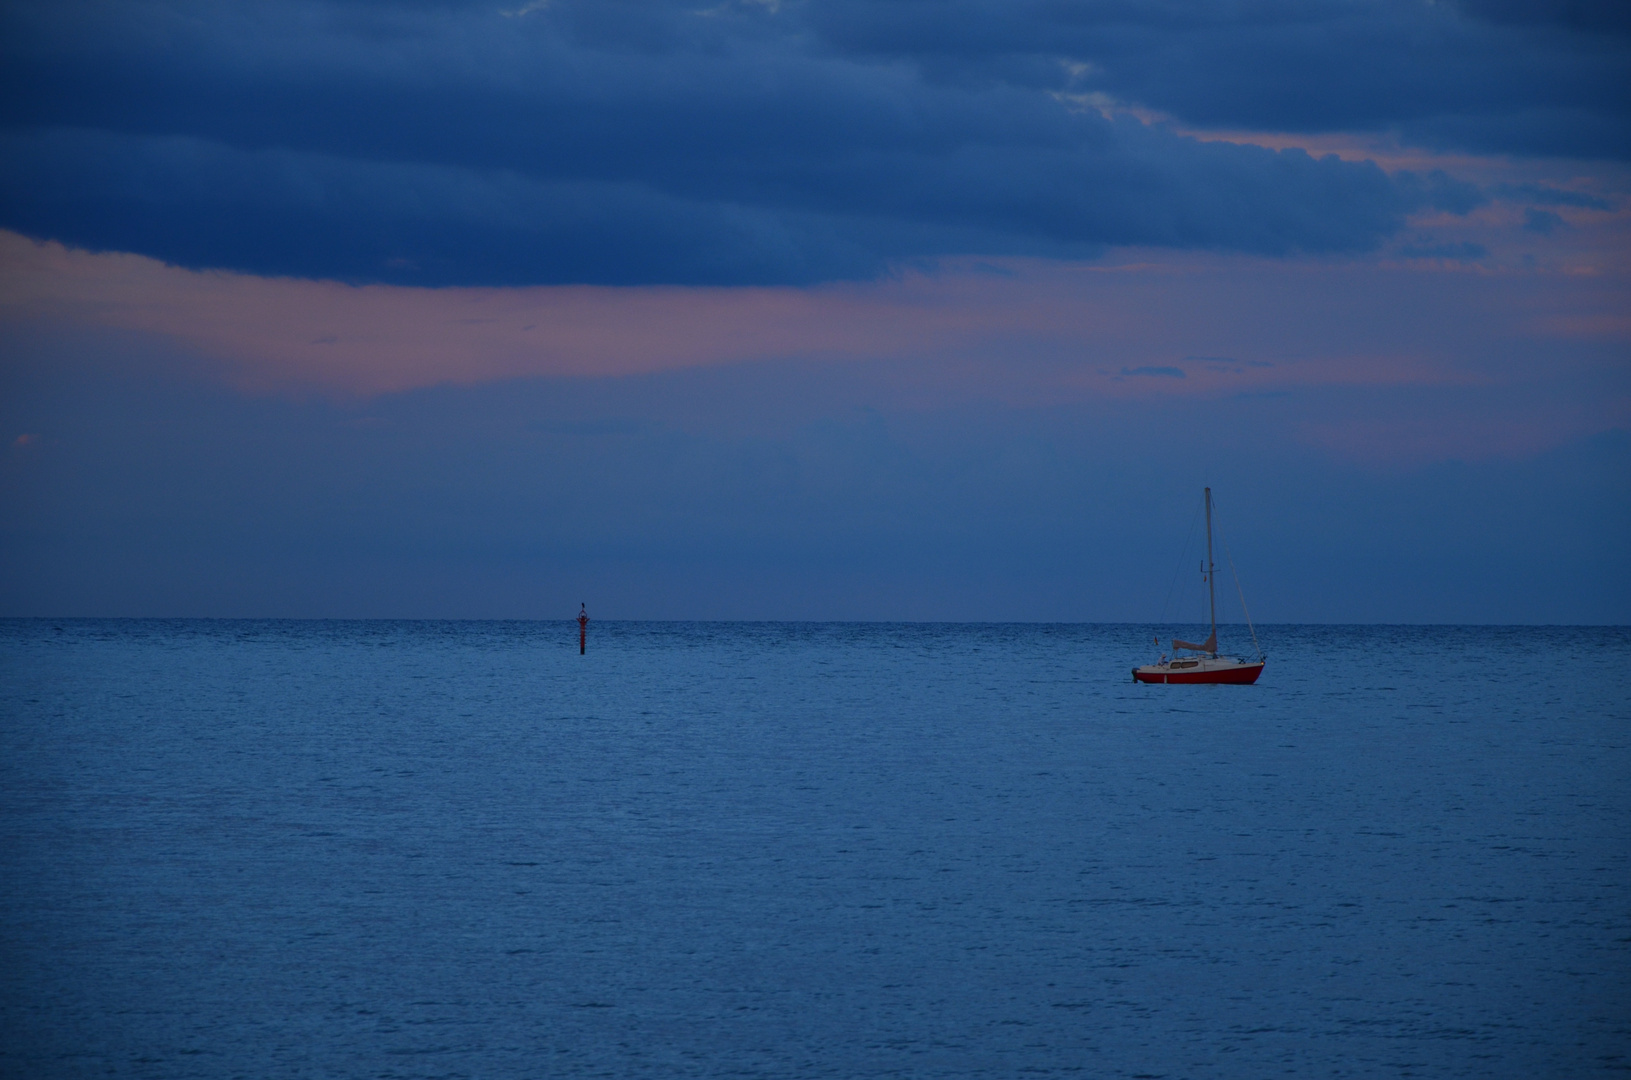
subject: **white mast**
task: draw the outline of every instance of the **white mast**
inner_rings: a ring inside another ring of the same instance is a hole
[[[1210,488],[1206,486],[1204,490],[1206,514],[1207,540],[1207,568],[1206,579],[1208,584],[1211,625],[1211,635],[1209,639],[1213,646],[1212,653],[1216,655],[1216,622],[1215,599],[1215,566],[1213,562]]]

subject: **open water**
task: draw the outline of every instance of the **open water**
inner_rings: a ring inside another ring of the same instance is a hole
[[[1128,668],[1149,659],[1150,628],[1132,626],[593,623],[585,657],[570,623],[31,621],[0,622],[0,1069],[6,1077],[1020,1077],[1586,1077],[1631,1069],[1631,629],[1267,627],[1268,669],[1257,687],[1138,687]]]

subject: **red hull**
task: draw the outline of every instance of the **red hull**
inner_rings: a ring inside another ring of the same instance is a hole
[[[1263,662],[1220,670],[1187,672],[1152,671],[1148,672],[1136,668],[1133,672],[1134,678],[1142,683],[1180,684],[1254,684],[1264,668]]]

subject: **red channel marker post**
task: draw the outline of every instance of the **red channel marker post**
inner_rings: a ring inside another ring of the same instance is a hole
[[[580,613],[577,619],[580,630],[580,656],[586,653],[586,630],[589,619],[586,612],[586,605],[580,605]]]

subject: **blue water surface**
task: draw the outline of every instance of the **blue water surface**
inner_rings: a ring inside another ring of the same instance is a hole
[[[585,657],[569,623],[33,621],[0,622],[0,1068],[7,1077],[1093,1077],[1558,1077],[1631,1071],[1631,629],[1260,627],[1270,664],[1256,687],[1136,686],[1128,669],[1151,658],[1150,629],[1138,626],[592,623]]]

